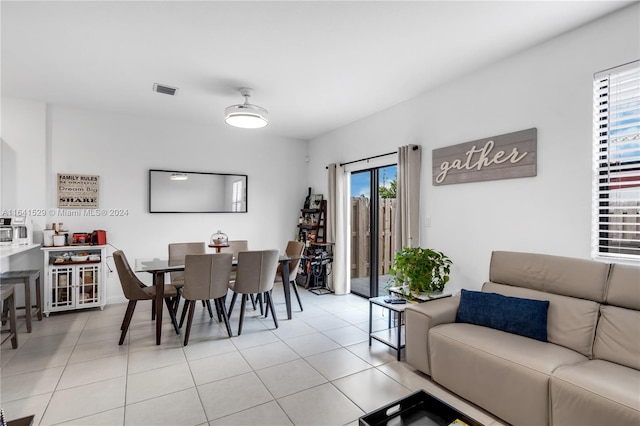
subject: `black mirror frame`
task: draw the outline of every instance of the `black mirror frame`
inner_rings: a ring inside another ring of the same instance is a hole
[[[159,169],[149,169],[148,176],[148,209],[149,213],[248,213],[248,175],[244,174],[208,172],[186,171],[169,170]],[[152,179],[151,180],[152,172],[161,172],[168,173],[205,175],[228,176],[235,176],[244,177],[245,183],[245,202],[244,200],[245,208],[243,211],[233,211],[229,210],[219,211],[190,211],[185,210],[165,211],[166,210],[158,211],[152,211],[152,189],[151,185]]]

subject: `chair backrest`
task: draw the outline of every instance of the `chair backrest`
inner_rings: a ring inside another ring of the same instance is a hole
[[[287,256],[293,258],[289,263],[289,281],[295,281],[297,276],[298,270],[301,260],[305,245],[303,242],[293,241],[289,241],[286,248],[285,252]]]
[[[221,253],[232,253],[234,258],[238,259],[238,253],[242,251],[249,251],[248,244],[248,240],[232,240],[228,241],[229,247],[221,248]]]
[[[124,254],[121,250],[119,250],[112,253],[124,295],[129,300],[137,300],[150,298],[141,288],[145,286],[137,277],[131,268]]]
[[[247,251],[239,252],[236,279],[234,287],[234,292],[249,294],[266,292],[273,288],[278,262],[279,254],[278,250],[265,250],[261,251]]]
[[[182,290],[183,297],[188,300],[202,300],[215,299],[223,296],[227,293],[232,264],[232,253],[213,253],[211,254],[186,255],[185,261],[184,282],[184,286]]]
[[[206,254],[206,246],[204,242],[187,242],[185,243],[170,243],[168,246],[168,253],[169,257],[168,262],[168,266],[185,265],[185,256],[189,254]],[[184,279],[184,272],[180,271],[170,272],[171,283],[182,283]]]

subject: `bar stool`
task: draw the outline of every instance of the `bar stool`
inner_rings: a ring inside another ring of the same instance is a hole
[[[32,315],[37,315],[37,320],[42,321],[42,311],[43,313],[40,286],[40,270],[24,270],[20,271],[8,271],[0,274],[0,284],[4,285],[9,284],[24,284],[24,289],[25,301],[24,306],[17,306],[16,309],[25,309],[25,315],[17,317],[26,319],[26,324],[27,332],[31,334],[32,328]],[[31,305],[31,282],[35,282],[36,303],[35,305]]]
[[[0,295],[2,302],[2,316],[1,316],[3,324],[7,321],[9,322],[9,330],[2,330],[2,333],[8,333],[8,336],[1,340],[3,344],[6,340],[11,339],[12,348],[16,349],[18,346],[17,328],[16,319],[16,309],[14,289],[16,285],[5,285],[0,288]]]

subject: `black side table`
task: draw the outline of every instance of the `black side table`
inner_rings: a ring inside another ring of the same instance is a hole
[[[405,347],[405,338],[403,322],[404,309],[412,303],[408,302],[401,304],[394,304],[385,302],[384,299],[391,296],[380,296],[380,297],[369,298],[369,347],[372,343],[372,338],[394,349],[397,351],[397,360],[401,360],[401,349]],[[388,328],[374,332],[372,329],[372,317],[373,305],[380,306],[389,310],[389,321]],[[395,326],[392,322],[391,317],[392,313],[396,315]]]
[[[394,304],[385,302],[384,299],[389,298],[397,298],[401,297],[400,291],[392,288],[390,296],[380,296],[369,299],[369,347],[372,343],[372,338],[398,351],[397,352],[397,360],[399,361],[401,357],[401,349],[405,347],[404,314],[405,309],[413,303],[423,303],[452,296],[452,292],[445,292],[434,295],[419,295],[413,302],[407,301],[403,304]],[[374,332],[372,329],[372,315],[373,305],[377,305],[389,310],[389,315],[388,328],[386,329]],[[392,324],[391,315],[395,313],[395,325]]]

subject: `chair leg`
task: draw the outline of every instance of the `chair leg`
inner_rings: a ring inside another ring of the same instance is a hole
[[[268,318],[268,314],[269,314],[270,307],[269,303],[267,303],[265,309],[264,318]],[[265,292],[265,298],[267,297]]]
[[[224,297],[216,299],[215,300],[216,306],[218,309],[219,314],[222,313],[222,317],[224,321],[229,337],[232,337],[232,333],[228,316],[224,307]]]
[[[31,281],[28,277],[24,279],[25,308],[24,306],[25,311],[25,315],[26,327],[28,333],[32,333],[32,313],[31,290]]]
[[[179,305],[181,298],[181,292],[178,288],[177,295],[174,299],[174,306],[173,308],[176,313],[178,312]]]
[[[275,327],[277,330],[278,326],[278,323],[276,314],[273,303],[272,295],[272,291],[270,290],[264,294],[267,300],[268,305],[270,306],[274,322]]]
[[[128,304],[127,308],[125,312],[125,315],[121,324],[120,331],[124,330],[124,328],[127,322],[127,316],[129,313],[129,311],[131,308],[132,301],[133,302],[135,306],[135,302],[137,301],[130,300]],[[132,313],[131,314],[132,316]],[[129,320],[130,322],[130,319]]]
[[[119,345],[122,345],[125,339],[126,334],[128,330],[136,305],[137,301],[133,300],[130,300],[125,314],[121,328],[122,331],[121,336],[119,341]]]
[[[7,316],[9,323],[9,332],[11,336],[11,343],[12,349],[18,349],[18,339],[17,324],[16,307],[15,294],[12,294],[9,298],[4,304],[8,309]]]
[[[184,346],[187,346],[188,344],[192,322],[194,314],[195,309],[196,301],[187,301],[185,298],[185,309],[188,303],[189,307],[189,315],[188,317],[187,324],[184,337]]]
[[[152,310],[151,314],[152,320],[155,320],[156,314],[156,303],[155,299],[152,299]]]
[[[232,313],[237,297],[237,293],[234,292],[232,296],[232,297],[228,311],[228,317],[230,317]]]
[[[170,317],[175,330],[178,335],[180,334],[180,328],[179,328],[173,307],[173,302],[170,296],[165,298],[165,303],[169,312]]]
[[[258,293],[256,297],[259,303],[260,309],[261,316],[263,313],[264,315],[264,308],[263,297],[261,293]]]
[[[251,294],[250,297],[252,303],[253,309],[254,310],[256,310],[256,304],[255,295],[253,294]]]
[[[36,294],[37,315],[37,319],[41,322],[43,318],[42,307],[42,300],[40,288],[40,275],[38,275],[35,282],[36,286],[35,290]]]
[[[218,299],[214,299],[214,303],[218,320],[219,323],[222,322],[221,308],[221,304],[217,302],[221,301]],[[222,305],[222,310],[224,310],[224,305]]]
[[[184,303],[182,311],[180,320],[179,327],[182,328],[189,306],[189,304],[187,300],[185,298],[185,303]]]
[[[241,303],[241,309],[239,322],[238,335],[239,336],[241,335],[245,310],[247,298],[247,294],[242,294]]]
[[[4,303],[3,306],[2,315],[3,321],[2,319],[2,323],[3,327],[7,322],[9,320],[4,318],[8,318],[9,311],[9,307],[8,303]],[[122,330],[122,327],[121,328]]]
[[[301,311],[303,311],[303,309],[301,301],[297,287],[297,285],[295,281],[291,281],[291,285],[293,286],[294,292],[296,297]]]
[[[205,302],[211,319],[213,319],[213,313],[212,308],[210,302],[210,300],[206,300]]]

